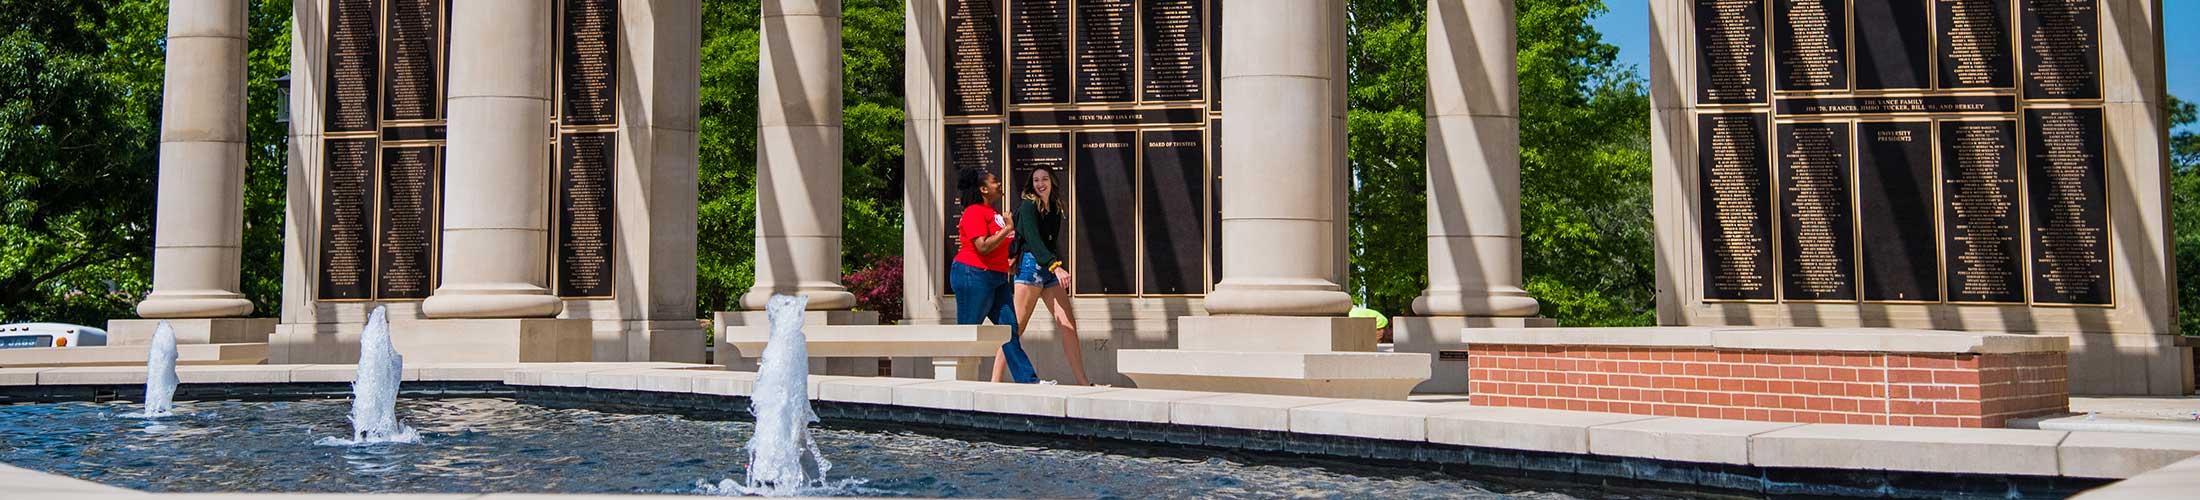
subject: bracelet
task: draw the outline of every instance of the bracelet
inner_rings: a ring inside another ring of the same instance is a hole
[[[1049,265],[1049,272],[1058,271],[1063,265],[1063,263],[1059,261],[1055,261]]]

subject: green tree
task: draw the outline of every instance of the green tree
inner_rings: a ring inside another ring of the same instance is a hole
[[[759,21],[760,7],[756,0],[705,2],[703,20],[699,237],[698,313],[737,309],[739,295],[754,283],[755,190]],[[845,0],[842,6],[844,75],[843,268],[851,271],[885,256],[901,254],[901,195],[903,99],[902,2],[895,0]]]
[[[2200,134],[2193,129],[2200,126],[2200,106],[2172,97],[2168,106],[2171,118],[2172,198],[2172,223],[2181,331],[2186,335],[2200,335]]]
[[[1601,0],[1521,0],[1516,3],[1519,89],[1522,108],[1521,138],[1523,253],[1528,290],[1544,303],[1543,314],[1571,325],[1644,325],[1655,320],[1649,188],[1648,100],[1635,69],[1616,63],[1617,48],[1603,42],[1588,20],[1606,11]],[[1351,216],[1352,279],[1349,287],[1379,311],[1402,313],[1426,284],[1424,103],[1426,78],[1424,2],[1352,1],[1348,51],[1350,90],[1350,159],[1353,177]]]

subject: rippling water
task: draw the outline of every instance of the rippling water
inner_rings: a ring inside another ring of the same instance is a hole
[[[419,444],[315,445],[323,437],[348,435],[348,400],[178,403],[175,416],[154,421],[119,417],[138,408],[126,403],[73,403],[0,406],[0,462],[136,489],[177,492],[458,492],[697,493],[697,483],[739,478],[751,424],[659,414],[625,414],[541,407],[502,399],[402,400],[398,413],[421,432]],[[1211,451],[1117,445],[1079,449],[1054,449],[962,439],[979,434],[855,427],[820,429],[818,443],[835,463],[832,480],[860,483],[818,493],[872,496],[1111,498],[1478,498],[1571,499],[1641,498],[1587,489],[1531,490],[1422,471],[1396,471],[1350,463],[1247,456]],[[1007,443],[1038,443],[1037,438],[1014,438]]]

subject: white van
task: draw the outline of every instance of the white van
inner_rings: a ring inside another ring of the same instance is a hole
[[[78,325],[51,323],[21,323],[17,324],[0,325],[0,349],[55,347],[104,346],[107,342],[107,333],[102,329]]]

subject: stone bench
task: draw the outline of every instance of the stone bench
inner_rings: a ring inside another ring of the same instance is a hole
[[[1950,427],[2001,427],[2011,419],[2066,412],[2068,407],[2066,337],[1900,329],[1850,328],[1673,328],[1467,328],[1470,398],[1473,405],[1557,409],[1756,421]]]
[[[981,362],[994,356],[1011,335],[1009,327],[992,325],[809,325],[803,328],[807,341],[808,355],[813,358],[868,358],[919,357],[932,358],[933,378],[945,380],[979,380]],[[737,356],[727,356],[719,363],[732,367],[754,363],[763,353],[770,336],[769,326],[732,326],[720,328],[719,345],[734,347]]]
[[[0,349],[0,368],[94,366],[145,366],[149,355],[149,345],[112,345],[42,348]],[[269,358],[269,344],[263,343],[177,344],[177,365],[253,365],[265,363]]]

